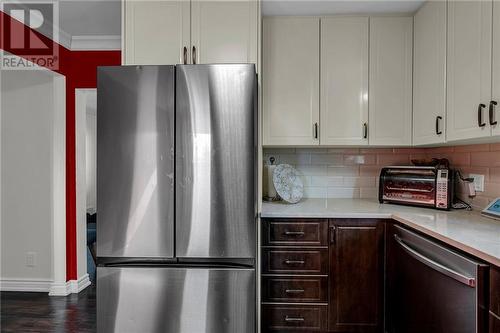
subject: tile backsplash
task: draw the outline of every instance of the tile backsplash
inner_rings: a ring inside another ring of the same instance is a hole
[[[412,159],[433,158],[446,158],[450,161],[451,167],[460,170],[465,178],[471,173],[485,175],[485,191],[477,193],[476,197],[472,200],[467,197],[463,186],[458,187],[457,195],[470,203],[477,209],[482,209],[493,199],[500,196],[500,143],[494,144],[487,144],[432,148],[271,148],[264,148],[264,162],[269,164],[269,159],[272,155],[276,160],[275,164],[285,163],[293,165],[302,174],[306,198],[370,198],[374,199],[378,197],[378,178],[382,167],[389,165],[410,165]]]

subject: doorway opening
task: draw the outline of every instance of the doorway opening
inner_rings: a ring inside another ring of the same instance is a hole
[[[96,245],[96,178],[97,168],[96,161],[97,139],[97,98],[96,89],[76,89],[76,211],[77,219],[77,271],[79,277],[88,274],[92,284],[95,284],[96,272]]]

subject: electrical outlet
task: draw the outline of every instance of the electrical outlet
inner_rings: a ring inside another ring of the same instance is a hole
[[[479,192],[484,192],[484,175],[476,174],[469,174],[470,179],[471,178],[474,178],[474,186],[476,191]]]
[[[27,252],[26,255],[26,266],[29,267],[35,267],[36,265],[36,253],[34,252]]]

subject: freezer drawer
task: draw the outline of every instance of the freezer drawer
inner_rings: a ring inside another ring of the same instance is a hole
[[[255,333],[256,322],[255,311],[255,271],[251,269],[193,268],[140,267],[97,267],[97,324],[99,333],[119,332],[124,333],[151,333],[156,332],[169,333]]]
[[[98,68],[97,116],[97,255],[101,257],[173,257],[174,243],[174,66],[114,66]]]
[[[256,77],[254,65],[181,65],[176,67],[176,257],[183,258],[254,258],[256,242],[256,134]]]

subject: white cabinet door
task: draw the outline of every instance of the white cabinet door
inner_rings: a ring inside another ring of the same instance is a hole
[[[321,133],[320,138],[321,145],[367,145],[366,128],[368,119],[368,17],[336,17],[321,19],[321,102],[320,115]]]
[[[158,0],[146,1],[135,0],[137,1],[126,0],[124,8],[124,54],[124,64],[178,64],[184,62],[184,48],[189,51],[190,43],[190,6],[189,1],[162,1]],[[185,52],[188,58],[189,52]]]
[[[263,21],[263,116],[263,145],[319,145],[319,140],[319,77],[319,18],[265,17]]]
[[[491,111],[491,116],[489,116],[490,126],[491,124],[492,135],[496,136],[500,136],[500,2],[494,0],[493,5],[493,53],[492,66],[493,64],[492,73],[493,76],[492,81],[493,84],[492,89],[492,101],[498,104],[488,106],[493,109]]]
[[[441,143],[446,142],[445,129],[446,101],[446,2],[442,1],[429,2],[424,4],[414,17],[414,57],[413,80],[413,145],[421,145]]]
[[[191,28],[192,46],[191,50],[194,63],[257,63],[258,35],[258,2],[246,0],[240,1],[225,1],[192,1],[191,5],[192,15]]]
[[[460,140],[490,136],[491,130],[489,125],[487,112],[491,94],[491,52],[492,30],[492,1],[448,1],[448,7],[447,78],[447,141]],[[484,123],[484,127],[479,126],[479,122]]]
[[[369,139],[370,145],[394,145],[398,146],[411,145],[412,131],[412,31],[413,17],[376,17],[370,19],[370,68],[369,91]]]

